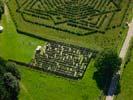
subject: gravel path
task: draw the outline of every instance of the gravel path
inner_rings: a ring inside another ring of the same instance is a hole
[[[123,60],[125,58],[129,45],[130,41],[133,36],[133,19],[131,23],[128,23],[129,29],[124,43],[123,44],[122,48],[120,52],[119,57],[121,57]],[[108,96],[106,96],[106,100],[113,100],[115,89],[116,91],[116,85],[118,80],[119,74],[115,75],[117,76],[113,76],[115,77],[113,78],[108,92]]]

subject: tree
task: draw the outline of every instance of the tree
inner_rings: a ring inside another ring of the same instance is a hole
[[[1,17],[4,12],[4,4],[3,0],[0,0],[0,19]]]
[[[17,97],[19,93],[20,88],[19,87],[19,82],[16,78],[16,77],[12,75],[12,74],[8,72],[9,73],[5,73],[4,76],[4,83],[7,90],[10,94],[9,98],[10,96],[10,100],[17,100]]]
[[[4,81],[0,79],[0,100],[10,100],[9,95],[9,93],[6,89],[4,83]]]
[[[0,77],[6,72],[5,67],[1,65],[0,66]]]
[[[4,60],[1,56],[0,58],[0,64],[1,66],[5,66],[6,62],[6,60]]]
[[[6,65],[6,70],[7,72],[11,72],[16,78],[20,80],[21,79],[20,72],[17,70],[16,65],[15,63],[11,62],[7,62]]]
[[[115,53],[115,51],[111,49],[112,50],[107,49],[107,50],[102,51],[98,56],[96,59],[95,64],[95,66],[97,69],[99,71],[103,74],[108,75],[106,74],[113,75],[113,73],[119,70],[120,69],[121,59],[121,57],[120,59],[118,55],[116,51]]]
[[[20,90],[19,86],[20,74],[18,70],[16,68],[16,64],[11,62],[9,62],[0,57],[0,100],[17,100],[17,97]]]
[[[103,50],[102,53],[101,51],[97,57],[95,62],[94,65],[96,67],[97,71],[100,76],[99,75],[100,79],[100,83],[101,81],[100,85],[102,82],[102,88],[105,88],[104,92],[106,93],[110,84],[113,74],[119,70],[120,69],[121,59],[118,55],[117,52],[111,49],[105,49],[107,50]]]

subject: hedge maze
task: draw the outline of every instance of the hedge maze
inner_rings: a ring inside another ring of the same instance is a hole
[[[63,44],[65,43],[52,42],[48,42],[46,46],[42,47],[38,50],[36,50],[35,57],[33,61],[33,66],[36,68],[46,71],[54,72],[54,73],[69,77],[79,79],[77,78],[82,78],[87,67],[91,59],[94,55],[96,52],[93,51],[86,48],[78,47],[73,45]]]
[[[17,32],[28,35],[33,37],[37,37],[38,39],[42,39],[48,42],[46,46],[42,47],[39,51],[36,51],[35,58],[32,63],[35,68],[51,72],[65,76],[78,79],[78,78],[82,78],[91,58],[97,53],[93,51],[87,48],[94,48],[92,49],[98,50],[102,44],[103,47],[106,40],[106,37],[111,40],[111,44],[109,40],[106,44],[113,47],[115,43],[114,43],[119,33],[122,28],[122,26],[126,19],[131,0],[8,0],[7,4],[12,18],[16,26]],[[105,39],[102,34],[96,35],[88,35],[94,33],[105,33],[105,32],[110,34],[106,34]],[[73,46],[69,44],[74,44],[78,45],[83,47]],[[97,36],[101,36],[100,37],[97,42]],[[112,30],[116,28],[119,30]],[[117,41],[122,41],[121,39]],[[59,41],[61,42],[54,42]]]
[[[105,31],[111,27],[119,26],[121,24],[111,24],[112,21],[116,19],[114,17],[117,13],[121,12],[121,9],[120,4],[124,1],[120,0],[16,0],[18,7],[16,10],[16,12],[21,14],[24,21],[29,23],[36,24],[42,26],[49,27],[47,28],[52,28],[57,30],[66,32],[74,34],[81,36],[96,32],[104,33]]]

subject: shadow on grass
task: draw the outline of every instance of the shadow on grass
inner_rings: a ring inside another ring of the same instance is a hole
[[[101,72],[96,71],[95,73],[94,71],[93,79],[95,79],[97,84],[97,87],[103,92],[102,95],[111,95],[109,96],[114,95],[118,95],[120,93],[121,89],[119,79],[118,78],[120,77],[117,77],[117,81],[113,82],[114,83],[111,83],[112,78],[110,77],[104,76],[106,75],[101,74]],[[114,85],[112,89],[111,87],[111,90],[109,90],[110,86],[110,84],[112,84]],[[116,80],[116,77],[114,77],[113,80],[115,79]]]

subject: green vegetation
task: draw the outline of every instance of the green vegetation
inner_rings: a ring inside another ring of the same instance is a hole
[[[0,59],[0,100],[18,100],[18,95],[20,90],[19,85],[20,74],[16,68],[16,65],[14,63],[8,62],[4,60],[1,58]]]
[[[4,28],[3,32],[0,35],[0,56],[4,57],[6,59],[13,59],[19,61],[21,61],[29,63],[31,60],[34,54],[34,51],[38,45],[44,45],[45,42],[34,38],[19,34],[16,31],[16,29],[7,9],[6,7],[5,13],[2,18],[2,25]]]
[[[128,9],[130,3],[126,0],[122,0],[121,4],[120,5],[122,8],[120,12],[114,12],[110,14],[105,15],[109,17],[105,20],[104,26],[105,26],[107,20],[107,22],[112,21],[109,23],[109,27],[108,29],[104,27],[105,31],[104,35],[99,32],[92,34],[81,36],[76,35],[74,34],[70,34],[67,32],[56,30],[46,27],[24,21],[19,11],[18,10],[22,10],[22,8],[17,10],[18,5],[16,4],[15,0],[8,0],[8,6],[10,10],[10,14],[8,10],[7,6],[5,6],[5,14],[3,15],[1,23],[4,28],[3,33],[0,34],[0,56],[1,56],[6,59],[11,59],[27,63],[30,63],[34,55],[36,47],[39,45],[43,45],[47,42],[36,38],[30,37],[25,35],[24,36],[25,32],[39,37],[57,41],[63,42],[67,44],[72,44],[96,50],[100,50],[104,48],[118,48],[117,51],[119,51],[126,35],[127,29],[127,28],[124,23],[126,22],[128,16],[127,14],[132,11],[130,10],[132,9]],[[101,89],[98,88],[97,79],[99,80],[101,76],[100,75],[95,73],[96,69],[94,66],[94,59],[92,59],[86,70],[85,74],[83,78],[84,79],[76,80],[72,80],[67,78],[61,77],[51,74],[49,74],[45,72],[41,72],[27,68],[24,66],[20,66],[18,67],[20,72],[21,72],[21,79],[20,86],[21,84],[21,89],[19,97],[20,100],[55,100],[53,99],[62,100],[93,100],[98,99],[100,95]],[[35,16],[28,16],[24,13],[24,17],[31,21],[37,21],[40,23],[44,22],[39,16],[39,19],[34,17]],[[7,79],[14,80],[14,76],[15,76],[20,79],[20,77],[16,75],[17,71],[12,70],[12,71],[16,72],[12,74],[8,73],[4,75],[5,79]],[[76,30],[77,28],[70,27],[69,31],[70,30],[77,31],[82,31],[84,34],[84,30]],[[19,35],[16,29],[24,33]],[[19,1],[22,3],[28,0],[16,0]],[[104,0],[100,0],[97,2],[104,2],[102,1]],[[35,1],[42,1],[40,0],[32,0]],[[9,68],[9,72],[11,72],[11,69]],[[111,19],[112,15],[114,20]],[[13,81],[13,84],[17,82]],[[95,1],[97,0],[91,0],[91,1]],[[10,16],[10,15],[12,16],[12,20]],[[119,26],[114,26],[114,25],[118,25]],[[85,0],[83,1],[87,1],[89,0]],[[35,7],[39,7],[41,6],[37,6]],[[104,1],[105,3],[107,0]],[[102,19],[104,19],[103,16]],[[98,5],[101,3],[97,4]]]
[[[120,25],[125,26],[122,24],[126,21],[127,13],[130,12],[129,6],[130,2],[129,1],[131,0],[123,0],[120,5],[121,7],[121,11],[119,12],[115,12],[107,14],[107,20],[105,20],[105,22],[107,24],[106,22],[109,22],[109,20],[112,20],[109,24],[110,25],[109,29],[105,30],[105,34],[98,33],[98,32],[93,34],[82,36],[78,36],[74,34],[70,34],[67,32],[57,30],[50,28],[44,27],[42,24],[41,26],[37,24],[32,23],[25,21],[23,21],[24,19],[25,18],[31,21],[38,21],[35,23],[48,23],[49,21],[48,22],[44,22],[44,20],[39,17],[41,16],[36,17],[32,16],[29,16],[33,14],[26,15],[24,11],[20,11],[23,10],[24,10],[25,6],[19,9],[17,9],[18,7],[17,1],[19,2],[19,5],[23,5],[27,4],[27,2],[19,0],[10,0],[8,3],[8,7],[10,8],[10,11],[15,23],[18,30],[24,32],[37,36],[40,36],[47,39],[64,42],[66,43],[70,43],[72,44],[81,46],[90,48],[99,50],[106,47],[114,47],[119,49],[122,46],[120,45],[123,41],[121,40],[123,40],[126,34],[127,29],[125,29]],[[104,1],[99,0],[98,2],[97,0],[97,5],[100,4],[102,3],[99,3]],[[114,25],[117,25],[121,27],[110,27]],[[72,27],[72,30],[76,30],[78,28],[74,28]],[[23,16],[21,16],[20,12],[21,12]],[[113,14],[113,21],[112,18],[111,17]],[[87,2],[88,2],[90,3],[91,2],[87,0]],[[16,8],[17,10],[19,12],[16,12]],[[107,25],[104,24],[104,26],[108,26]],[[62,27],[62,25],[58,25],[61,27]],[[71,27],[67,28],[67,29],[71,28]],[[37,7],[36,5],[35,7]]]
[[[96,71],[95,75],[96,73],[100,76],[98,80],[99,80],[101,81],[97,83],[101,85],[97,85],[104,90],[102,91],[106,94],[108,90],[108,88],[112,79],[113,74],[119,70],[120,69],[121,61],[121,60],[118,55],[116,51],[112,50],[107,50],[109,49],[102,51],[97,57],[95,63],[95,65],[94,65],[97,69],[97,73]]]
[[[131,56],[130,63],[129,61],[127,65],[126,65],[122,74],[122,77],[120,81],[121,87],[121,88],[120,91],[121,89],[120,93],[116,98],[116,100],[132,100],[133,97],[132,92],[133,94],[133,51],[132,49]]]
[[[121,60],[118,56],[117,52],[114,50],[109,50],[111,49],[107,50],[109,49],[103,51],[98,55],[100,56],[97,56],[95,64],[95,68],[96,67],[98,71],[102,71],[103,75],[104,73],[107,74],[112,75],[112,74],[118,70],[119,70],[119,65],[121,64]]]
[[[3,0],[0,0],[0,20],[1,18],[1,17],[4,12],[4,5]]]
[[[94,62],[94,59],[87,68],[87,70],[82,80],[73,80],[66,78],[57,76],[52,74],[48,74],[43,72],[44,73],[34,70],[29,69],[31,68],[26,68],[22,66],[23,67],[19,67],[19,72],[20,70],[22,77],[21,84],[21,88],[20,97],[19,95],[20,100],[25,100],[29,99],[38,100],[45,100],[43,99],[50,100],[55,100],[53,99],[62,100],[96,100],[98,99],[100,95],[100,91],[97,87],[96,82],[93,78],[93,74],[95,69],[93,66]]]
[[[128,50],[126,56],[124,60],[124,66],[125,66],[129,63],[132,56],[133,43],[133,38],[131,38]]]
[[[96,54],[96,52],[89,49],[76,46],[72,45],[70,45],[63,43],[49,41],[46,45],[46,46],[41,47],[39,50],[36,50],[35,56],[31,65],[32,65],[32,68],[39,69],[45,71],[49,71],[53,73],[58,74],[71,78],[76,78],[74,79],[82,78],[84,76],[84,72],[85,72],[88,65],[91,60]]]

